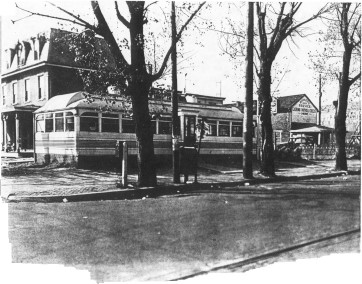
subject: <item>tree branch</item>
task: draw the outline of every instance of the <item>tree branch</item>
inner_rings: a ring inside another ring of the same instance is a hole
[[[259,77],[259,73],[257,65],[256,66],[255,62],[253,62],[253,65],[257,76]]]
[[[361,15],[359,15],[359,17],[355,25],[354,26],[353,31],[350,37],[351,41],[352,43],[353,41],[354,34],[357,29],[358,28],[361,17]]]
[[[50,18],[63,21],[70,22],[74,24],[76,24],[83,27],[89,28],[91,27],[86,26],[86,24],[81,23],[74,20],[69,19],[60,17],[54,16],[49,15],[35,12],[33,12],[29,10],[22,8],[15,3],[15,4],[18,9],[30,14],[31,15],[39,16],[44,17]],[[92,26],[93,29],[96,29],[94,28],[96,27]]]
[[[356,11],[360,5],[360,3],[359,3],[355,5],[355,9],[354,10],[351,14],[351,16],[349,20],[348,25],[349,25],[352,20],[353,16],[354,16]]]
[[[255,44],[253,47],[259,60],[260,60],[260,55],[258,50],[255,46]]]
[[[154,4],[158,2],[159,1],[155,1],[149,4],[144,8],[144,12],[146,12],[149,7]]]
[[[61,11],[69,15],[85,25],[85,27],[86,27],[95,31],[96,27],[94,25],[90,24],[86,21],[82,19],[78,16],[77,16],[70,12],[54,4],[55,3],[47,2],[51,5],[55,7]]]
[[[327,12],[328,10],[328,8],[326,4],[325,6],[320,9],[316,14],[304,21],[290,28],[288,32],[287,31],[287,36],[288,36],[294,31],[303,25],[304,25],[313,20],[319,17],[323,14]],[[300,7],[299,5],[298,9]]]
[[[280,27],[281,20],[283,16],[285,6],[286,2],[282,2],[281,5],[280,11],[277,19],[276,27],[272,36],[271,41],[270,39],[271,44],[274,44],[274,41],[279,31]]]
[[[199,11],[205,4],[207,2],[202,2],[198,7],[191,15],[188,20],[184,23],[180,30],[177,34],[175,39],[172,39],[172,43],[164,58],[163,62],[158,72],[155,74],[151,76],[151,80],[155,81],[156,80],[160,78],[166,67],[170,56],[177,43],[181,37],[181,36],[183,32],[187,26],[196,15]]]
[[[245,35],[240,34],[231,32],[228,32],[220,30],[208,28],[202,28],[200,29],[205,29],[211,31],[220,32],[218,33],[232,35],[237,37],[241,37],[241,38],[245,39]]]
[[[355,80],[356,82],[359,78],[360,80],[361,74],[361,73],[357,74],[356,76],[350,80],[349,81],[349,86],[353,85],[354,82],[355,84]]]
[[[130,28],[130,24],[129,21],[126,20],[121,14],[119,10],[118,3],[119,2],[115,1],[115,8],[117,16],[117,17],[122,24],[129,29]]]
[[[128,63],[125,59],[107,23],[100,8],[98,1],[91,1],[91,5],[95,16],[96,16],[98,23],[97,31],[96,32],[104,38],[108,44],[110,48],[112,54],[115,58],[118,67],[121,68],[126,68],[131,66]],[[119,65],[121,64],[122,66]]]

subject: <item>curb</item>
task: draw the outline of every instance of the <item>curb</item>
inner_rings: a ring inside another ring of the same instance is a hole
[[[68,195],[54,195],[42,196],[38,195],[26,196],[18,196],[11,194],[6,198],[4,197],[1,198],[7,203],[27,202],[48,203],[55,203],[89,201],[116,200],[138,199],[149,198],[153,198],[164,195],[176,195],[196,190],[201,191],[215,188],[244,186],[248,186],[278,182],[299,181],[299,180],[316,179],[335,177],[347,174],[345,171],[338,171],[338,172],[322,174],[299,176],[290,176],[286,177],[282,176],[278,176],[270,178],[260,179],[244,179],[243,181],[233,182],[185,184],[173,185],[164,185],[155,187],[139,188],[114,190],[110,191],[84,193]],[[360,175],[360,171],[347,173],[348,175]],[[247,191],[248,195],[254,191]]]

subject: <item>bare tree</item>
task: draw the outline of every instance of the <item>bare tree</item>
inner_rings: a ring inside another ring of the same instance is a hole
[[[335,168],[338,170],[347,170],[347,163],[345,147],[346,129],[346,114],[348,102],[348,96],[350,88],[361,76],[361,71],[358,72],[351,77],[350,70],[352,52],[355,50],[360,53],[361,37],[361,30],[360,21],[361,17],[360,10],[360,3],[350,4],[352,3],[340,3],[333,5],[338,19],[339,34],[341,38],[344,50],[343,55],[342,69],[339,80],[339,92],[336,109],[335,122],[336,152],[336,161]]]
[[[261,127],[259,128],[261,132],[261,173],[268,176],[275,176],[273,148],[273,131],[271,121],[271,105],[272,98],[282,80],[289,71],[289,68],[282,68],[274,61],[285,41],[293,53],[290,43],[294,43],[295,36],[304,37],[308,36],[307,30],[304,26],[311,21],[319,17],[327,11],[328,7],[326,6],[319,10],[312,16],[302,21],[296,21],[296,15],[303,3],[289,3],[283,2],[278,4],[272,3],[257,2],[256,7],[258,25],[254,33],[254,71],[258,80],[254,82],[258,93]],[[230,56],[231,60],[240,61],[240,57],[245,57],[245,47],[246,37],[244,29],[240,27],[245,25],[242,21],[234,22],[227,18],[226,29],[213,29],[221,34],[221,48],[224,53]],[[233,3],[231,10],[238,10]],[[275,89],[271,91],[272,83]]]
[[[261,160],[261,174],[268,176],[275,176],[273,137],[273,130],[271,120],[271,72],[273,63],[283,43],[289,39],[293,42],[293,37],[297,35],[303,37],[307,35],[302,29],[304,25],[317,18],[327,11],[326,6],[321,9],[314,15],[303,21],[297,22],[296,15],[302,4],[293,2],[288,3],[282,2],[278,6],[272,4],[259,2],[256,4],[257,8],[258,26],[259,48],[257,54],[260,63],[257,75],[259,79],[258,97],[260,108],[261,134],[262,151]]]
[[[153,186],[157,184],[152,127],[149,108],[149,99],[148,95],[153,82],[157,81],[164,73],[168,66],[168,62],[173,49],[187,27],[206,2],[203,2],[196,7],[194,11],[189,11],[188,19],[184,23],[171,41],[170,46],[166,53],[158,70],[153,73],[149,72],[145,56],[145,40],[144,27],[148,21],[149,16],[148,12],[150,7],[153,3],[146,5],[144,1],[126,1],[129,14],[129,20],[122,14],[117,2],[115,2],[115,15],[119,21],[129,31],[130,45],[130,63],[126,60],[125,55],[110,28],[98,2],[99,1],[91,1],[91,8],[97,22],[96,24],[91,24],[79,16],[60,7],[53,4],[52,5],[68,15],[71,19],[55,16],[51,16],[23,9],[31,15],[35,15],[52,18],[69,22],[89,30],[102,37],[107,43],[111,53],[115,61],[115,65],[119,75],[126,79],[125,95],[131,98],[133,113],[133,117],[136,127],[136,134],[138,146],[138,182],[139,186]]]

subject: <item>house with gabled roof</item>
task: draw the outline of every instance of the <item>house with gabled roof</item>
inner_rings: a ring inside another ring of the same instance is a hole
[[[299,95],[294,95],[279,97],[274,99],[272,103],[272,120],[275,142],[277,144],[281,143],[288,142],[289,138],[291,134],[291,130],[296,130],[316,126],[318,123],[318,109],[309,98],[306,94],[297,94]]]

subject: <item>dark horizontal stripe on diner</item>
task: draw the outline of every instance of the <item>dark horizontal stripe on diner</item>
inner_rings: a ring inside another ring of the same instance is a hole
[[[111,148],[115,148],[117,140],[99,140],[101,139],[93,140],[87,140],[79,139],[81,140],[77,140],[77,147],[83,148],[88,147],[94,147]],[[171,148],[172,144],[171,141],[163,140],[159,141],[154,141],[154,143],[155,147],[160,148]],[[137,148],[137,142],[135,141],[126,141],[128,145],[129,148]],[[119,139],[119,141],[124,141],[120,139]]]
[[[76,145],[74,140],[72,141],[66,141],[62,140],[56,141],[52,140],[50,141],[46,141],[36,140],[36,147],[42,147],[57,146],[70,147],[75,148],[75,144]]]
[[[221,143],[215,142],[210,142],[204,141],[206,142],[201,142],[201,148],[210,148],[229,149],[233,149],[237,148],[237,149],[241,148],[242,150],[243,143],[241,142],[225,142]]]

